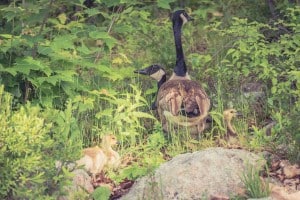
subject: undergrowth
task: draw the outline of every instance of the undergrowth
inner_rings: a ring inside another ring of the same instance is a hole
[[[228,145],[217,141],[227,133],[222,117],[223,110],[233,108],[243,113],[243,117],[232,121],[238,133],[237,144],[243,148],[258,151],[268,148],[276,152],[278,146],[285,146],[286,157],[295,162],[300,162],[299,99],[300,78],[299,67],[299,7],[286,2],[277,5],[280,12],[275,19],[267,11],[257,14],[257,10],[268,10],[268,6],[262,0],[249,3],[242,1],[195,1],[187,2],[185,7],[195,19],[193,24],[187,24],[183,30],[183,41],[186,58],[192,79],[199,80],[211,98],[212,106],[210,113],[213,120],[211,127],[196,139],[190,136],[187,130],[172,130],[168,136],[163,132],[155,112],[149,109],[155,97],[156,87],[150,80],[136,76],[133,71],[154,63],[160,63],[165,66],[169,75],[173,68],[175,56],[171,25],[169,14],[172,10],[181,6],[179,2],[164,0],[155,2],[115,1],[106,0],[96,1],[92,7],[86,7],[80,0],[72,1],[18,1],[17,0],[0,2],[0,15],[2,19],[0,29],[0,82],[1,86],[0,105],[1,124],[0,147],[1,154],[0,161],[0,197],[4,199],[36,197],[54,199],[63,194],[63,186],[70,184],[71,176],[68,170],[56,171],[55,161],[69,162],[78,159],[82,148],[99,144],[102,136],[109,132],[115,134],[121,142],[117,150],[128,163],[118,172],[109,171],[108,176],[118,183],[125,179],[134,180],[151,172],[162,163],[181,153],[197,151],[209,147]],[[261,86],[259,91],[247,91],[244,86],[255,83]],[[266,125],[271,121],[277,122],[272,128],[270,134],[266,134]],[[249,176],[247,180],[256,184],[256,179]],[[99,190],[93,195],[98,196]]]
[[[264,181],[261,177],[259,173],[259,169],[255,168],[257,167],[252,166],[248,165],[250,166],[246,166],[246,170],[241,179],[244,184],[246,189],[246,193],[247,197],[252,198],[260,198],[269,197],[271,191],[270,190],[269,185],[269,181]]]

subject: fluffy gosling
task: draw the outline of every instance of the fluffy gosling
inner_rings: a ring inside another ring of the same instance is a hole
[[[112,149],[112,145],[113,146],[117,144],[117,139],[114,135],[110,134],[104,136],[101,143],[101,148],[97,146],[83,149],[83,157],[80,159],[76,161],[77,165],[80,166],[84,166],[85,169],[92,174],[92,179],[96,181],[96,175],[100,173],[104,168],[104,167],[116,169],[120,164],[120,157],[118,153]]]
[[[242,116],[242,114],[236,110],[234,109],[228,109],[223,112],[223,117],[225,124],[225,125],[227,128],[227,134],[232,135],[230,136],[235,136],[237,134],[235,129],[233,125],[231,123],[232,119],[239,116]]]

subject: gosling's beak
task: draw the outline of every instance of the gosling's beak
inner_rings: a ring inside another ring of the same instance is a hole
[[[243,117],[243,114],[239,111],[237,111],[236,116],[239,117]]]
[[[206,118],[206,123],[210,123],[208,124],[212,123],[213,120],[211,116],[209,114]]]
[[[142,69],[138,70],[135,70],[134,73],[136,73],[144,75],[148,75],[148,73],[147,69]]]

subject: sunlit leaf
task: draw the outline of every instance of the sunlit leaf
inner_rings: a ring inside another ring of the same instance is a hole
[[[58,17],[59,20],[61,24],[65,24],[67,19],[67,17],[65,13],[61,13]]]
[[[158,0],[157,3],[158,7],[166,9],[170,9],[170,3],[174,2],[176,0]]]

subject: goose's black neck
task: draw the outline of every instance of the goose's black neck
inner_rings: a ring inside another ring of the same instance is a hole
[[[182,46],[181,35],[181,31],[183,23],[179,16],[178,19],[173,19],[173,30],[175,43],[176,53],[176,65],[174,69],[175,74],[178,76],[185,76],[187,71],[187,68],[185,63],[183,50]]]
[[[167,79],[165,74],[164,76],[163,74],[162,78],[157,82],[158,91],[159,89],[163,83],[165,83]]]
[[[157,97],[157,95],[160,88],[167,80],[166,75],[164,74],[161,79],[157,82],[157,91],[155,95],[156,95],[156,99]],[[151,106],[151,110],[156,110],[157,108],[157,103],[158,102],[154,101]]]

